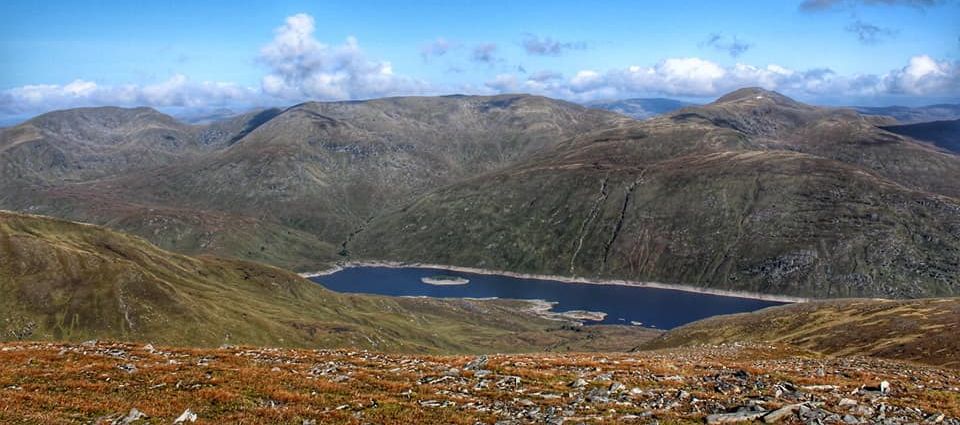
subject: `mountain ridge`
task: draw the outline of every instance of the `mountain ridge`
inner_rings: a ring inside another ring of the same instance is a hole
[[[101,172],[80,171],[27,160],[27,148],[18,157],[0,151],[0,174],[13,176],[0,183],[0,206],[103,224],[150,238],[162,247],[192,254],[210,253],[266,262],[299,271],[321,269],[336,261],[365,260],[416,261],[540,273],[646,280],[818,297],[872,295],[903,297],[952,294],[957,280],[957,205],[960,162],[955,154],[882,129],[890,118],[864,116],[851,109],[817,108],[759,88],[746,88],[706,105],[689,107],[643,121],[541,97],[524,95],[405,97],[349,102],[308,102],[281,110],[256,111],[210,125],[184,127],[197,141],[136,171],[122,171],[125,163]],[[889,261],[861,249],[872,244],[895,254]],[[0,133],[0,141],[13,138],[16,128]],[[71,163],[83,164],[83,156],[68,152]],[[244,229],[237,236],[224,229]]]
[[[610,278],[617,277],[816,297],[871,295],[903,297],[955,293],[957,280],[957,189],[948,185],[960,171],[959,158],[876,128],[872,118],[863,119],[853,111],[816,108],[792,102],[757,100],[757,90],[747,90],[722,102],[684,110],[625,127],[585,134],[510,168],[440,189],[377,218],[355,239],[359,258],[425,262]],[[905,257],[893,261],[855,253],[859,244],[882,246]],[[919,226],[935,245],[905,241],[899,226]],[[917,278],[910,263],[933,261],[929,277]],[[848,269],[861,261],[883,265],[881,271],[871,266],[839,275],[833,269]],[[915,205],[927,204],[939,211],[932,217]],[[551,187],[555,193],[539,193],[538,187]],[[906,254],[898,245],[911,245]]]

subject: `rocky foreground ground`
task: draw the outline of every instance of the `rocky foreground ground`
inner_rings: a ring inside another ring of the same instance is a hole
[[[107,423],[111,424],[182,423],[406,424],[619,423],[719,423],[750,421],[793,423],[896,424],[919,423],[960,424],[960,371],[868,358],[826,358],[782,346],[734,344],[634,353],[535,354],[479,356],[416,356],[344,351],[226,347],[202,350],[91,342],[82,344],[14,343],[0,345],[0,423]]]

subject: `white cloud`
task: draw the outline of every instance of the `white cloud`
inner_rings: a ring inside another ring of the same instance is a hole
[[[960,67],[954,63],[937,61],[926,55],[912,57],[906,67],[880,75],[862,75],[842,76],[829,69],[794,70],[775,64],[760,66],[739,63],[731,66],[724,66],[699,58],[669,58],[651,66],[634,66],[602,72],[595,70],[581,70],[568,80],[556,79],[542,79],[531,76],[523,80],[509,74],[499,75],[496,80],[487,84],[489,88],[508,87],[508,91],[524,90],[539,94],[575,100],[586,100],[656,95],[691,97],[714,97],[745,86],[757,86],[786,93],[810,96],[870,96],[903,94],[916,96],[933,95],[949,96],[960,95]]]
[[[257,90],[230,83],[214,82],[193,82],[183,75],[177,74],[165,81],[149,85],[100,85],[95,82],[79,79],[64,85],[48,84],[22,86],[4,91],[0,97],[0,113],[7,115],[33,114],[55,109],[60,109],[81,106],[128,106],[143,105],[159,107],[195,107],[224,106],[254,102]]]
[[[261,49],[259,60],[270,68],[270,72],[262,78],[261,87],[265,94],[283,99],[294,100],[305,99],[336,100],[375,97],[403,91],[416,91],[418,84],[411,80],[394,74],[390,62],[366,59],[356,38],[349,36],[343,45],[329,46],[314,38],[315,22],[312,16],[305,14],[298,14],[287,18],[285,24],[276,29],[274,40]]]
[[[502,73],[483,83],[425,83],[395,73],[390,62],[368,58],[352,36],[339,45],[328,45],[314,38],[316,21],[310,15],[300,14],[289,17],[275,32],[274,38],[260,50],[256,59],[268,69],[256,88],[226,82],[196,81],[177,73],[165,81],[143,85],[124,84],[108,85],[84,79],[62,84],[27,85],[0,91],[0,118],[31,115],[55,109],[102,105],[201,108],[222,107],[243,107],[286,104],[304,100],[334,100],[367,98],[391,95],[435,94],[457,92],[488,94],[503,92],[527,92],[575,101],[640,96],[714,97],[745,86],[758,86],[808,98],[866,96],[960,97],[960,63],[935,59],[927,55],[914,56],[901,68],[878,74],[841,75],[827,68],[793,69],[775,64],[762,66],[740,63],[726,66],[698,57],[668,58],[652,65],[637,65],[614,69],[583,69],[566,78],[560,73],[547,70],[527,74],[518,66],[517,71]],[[495,65],[502,62],[495,44],[478,44],[470,52],[472,60]],[[420,53],[430,56],[440,56],[456,46],[443,39],[437,39]],[[551,51],[552,43],[545,43],[545,52]]]
[[[907,66],[899,70],[887,74],[883,79],[882,85],[887,92],[897,94],[924,95],[933,94],[957,94],[960,90],[960,65],[943,61],[938,62],[926,54],[912,57]]]

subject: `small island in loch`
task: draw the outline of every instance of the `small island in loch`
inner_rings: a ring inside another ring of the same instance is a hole
[[[445,275],[433,275],[435,276],[423,277],[420,280],[424,283],[432,285],[464,285],[470,282],[465,278],[457,276]]]

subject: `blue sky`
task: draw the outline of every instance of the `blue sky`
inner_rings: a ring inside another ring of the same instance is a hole
[[[578,101],[611,98],[659,96],[706,100],[743,85],[760,85],[812,102],[831,104],[924,104],[960,99],[960,2],[927,0],[666,1],[544,2],[504,1],[95,1],[10,1],[0,2],[0,115],[25,115],[62,107],[108,104],[195,108],[233,107],[412,94],[531,92]]]

